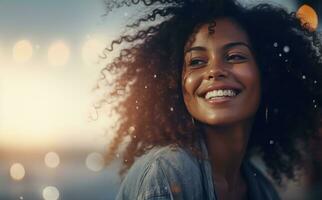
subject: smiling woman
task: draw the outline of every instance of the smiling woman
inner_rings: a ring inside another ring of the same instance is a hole
[[[190,199],[243,200],[247,199],[276,200],[279,196],[270,182],[249,160],[255,155],[263,159],[269,173],[276,182],[281,184],[283,178],[295,179],[295,171],[301,164],[308,140],[317,134],[318,120],[321,109],[322,93],[322,86],[319,82],[322,78],[322,46],[317,33],[301,22],[294,13],[289,14],[284,9],[266,4],[260,4],[251,8],[246,8],[231,0],[183,0],[143,1],[131,1],[133,5],[143,3],[147,8],[149,13],[128,26],[136,29],[136,33],[121,35],[119,39],[112,42],[109,50],[113,51],[116,44],[130,43],[113,62],[107,65],[102,72],[104,77],[111,73],[123,72],[114,83],[115,89],[105,95],[108,99],[114,95],[126,98],[114,108],[123,116],[116,136],[112,142],[107,156],[108,160],[114,159],[120,150],[123,154],[123,173],[129,170],[123,181],[117,199]],[[127,0],[124,5],[132,5]],[[155,23],[147,25],[151,20]]]

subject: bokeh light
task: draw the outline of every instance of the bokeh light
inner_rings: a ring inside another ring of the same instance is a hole
[[[94,153],[89,154],[86,159],[86,165],[89,170],[97,172],[98,171],[102,170],[104,166],[104,157],[99,153],[94,152]]]
[[[310,6],[306,4],[304,4],[298,9],[297,14],[297,15],[300,19],[303,25],[307,23],[312,31],[316,30],[318,26],[318,16],[315,10]]]
[[[20,63],[24,63],[28,62],[31,58],[33,54],[33,48],[31,42],[27,40],[21,40],[16,43],[13,48],[13,58],[15,62]]]
[[[58,199],[60,194],[58,189],[56,187],[52,186],[48,186],[44,188],[42,193],[44,200],[56,200]]]
[[[60,163],[60,159],[58,154],[54,152],[50,152],[46,154],[44,160],[45,163],[47,167],[52,168],[56,168]]]
[[[54,42],[49,48],[48,53],[48,62],[53,66],[60,66],[65,65],[68,61],[70,57],[70,50],[68,46],[62,41],[56,41],[58,42]]]
[[[84,61],[87,65],[91,65],[95,64],[99,60],[99,56],[103,51],[105,47],[104,43],[99,41],[98,39],[93,38],[89,38],[84,44],[82,48],[82,57]]]
[[[19,181],[23,179],[25,175],[25,169],[23,165],[19,163],[14,163],[10,168],[10,175],[12,179]]]

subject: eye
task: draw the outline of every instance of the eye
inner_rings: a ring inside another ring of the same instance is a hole
[[[189,66],[192,67],[197,67],[201,66],[205,64],[207,64],[208,61],[204,59],[194,58],[196,59],[191,59],[193,60],[189,61]]]
[[[226,57],[226,61],[236,63],[242,62],[248,59],[247,58],[247,57],[240,54],[230,54],[232,55],[227,55]]]

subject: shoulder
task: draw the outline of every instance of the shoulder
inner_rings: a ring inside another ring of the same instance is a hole
[[[142,199],[149,199],[156,196],[169,198],[177,193],[179,195],[183,195],[194,182],[197,184],[200,178],[200,174],[198,160],[182,148],[178,147],[174,148],[170,146],[165,146],[163,147],[156,147],[150,150],[149,152],[138,158],[129,171],[122,183],[118,195],[118,199],[131,199],[135,198]]]
[[[246,178],[248,182],[248,184],[250,188],[251,195],[256,196],[256,200],[258,198],[265,200],[280,200],[280,198],[274,186],[267,176],[252,163],[250,161],[246,161],[244,164],[244,169],[247,177]]]

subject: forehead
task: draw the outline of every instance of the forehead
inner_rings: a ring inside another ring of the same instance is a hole
[[[211,24],[205,24],[201,25],[199,29],[197,30],[195,34],[192,35],[190,39],[191,39],[192,43],[187,43],[186,48],[188,48],[194,46],[207,46],[215,44],[216,45],[222,45],[226,44],[230,42],[243,42],[249,44],[249,42],[247,34],[243,28],[235,21],[233,19],[227,18],[214,19],[215,25],[214,27],[209,27],[213,25]],[[215,31],[213,31],[209,30],[209,28],[213,30]]]

